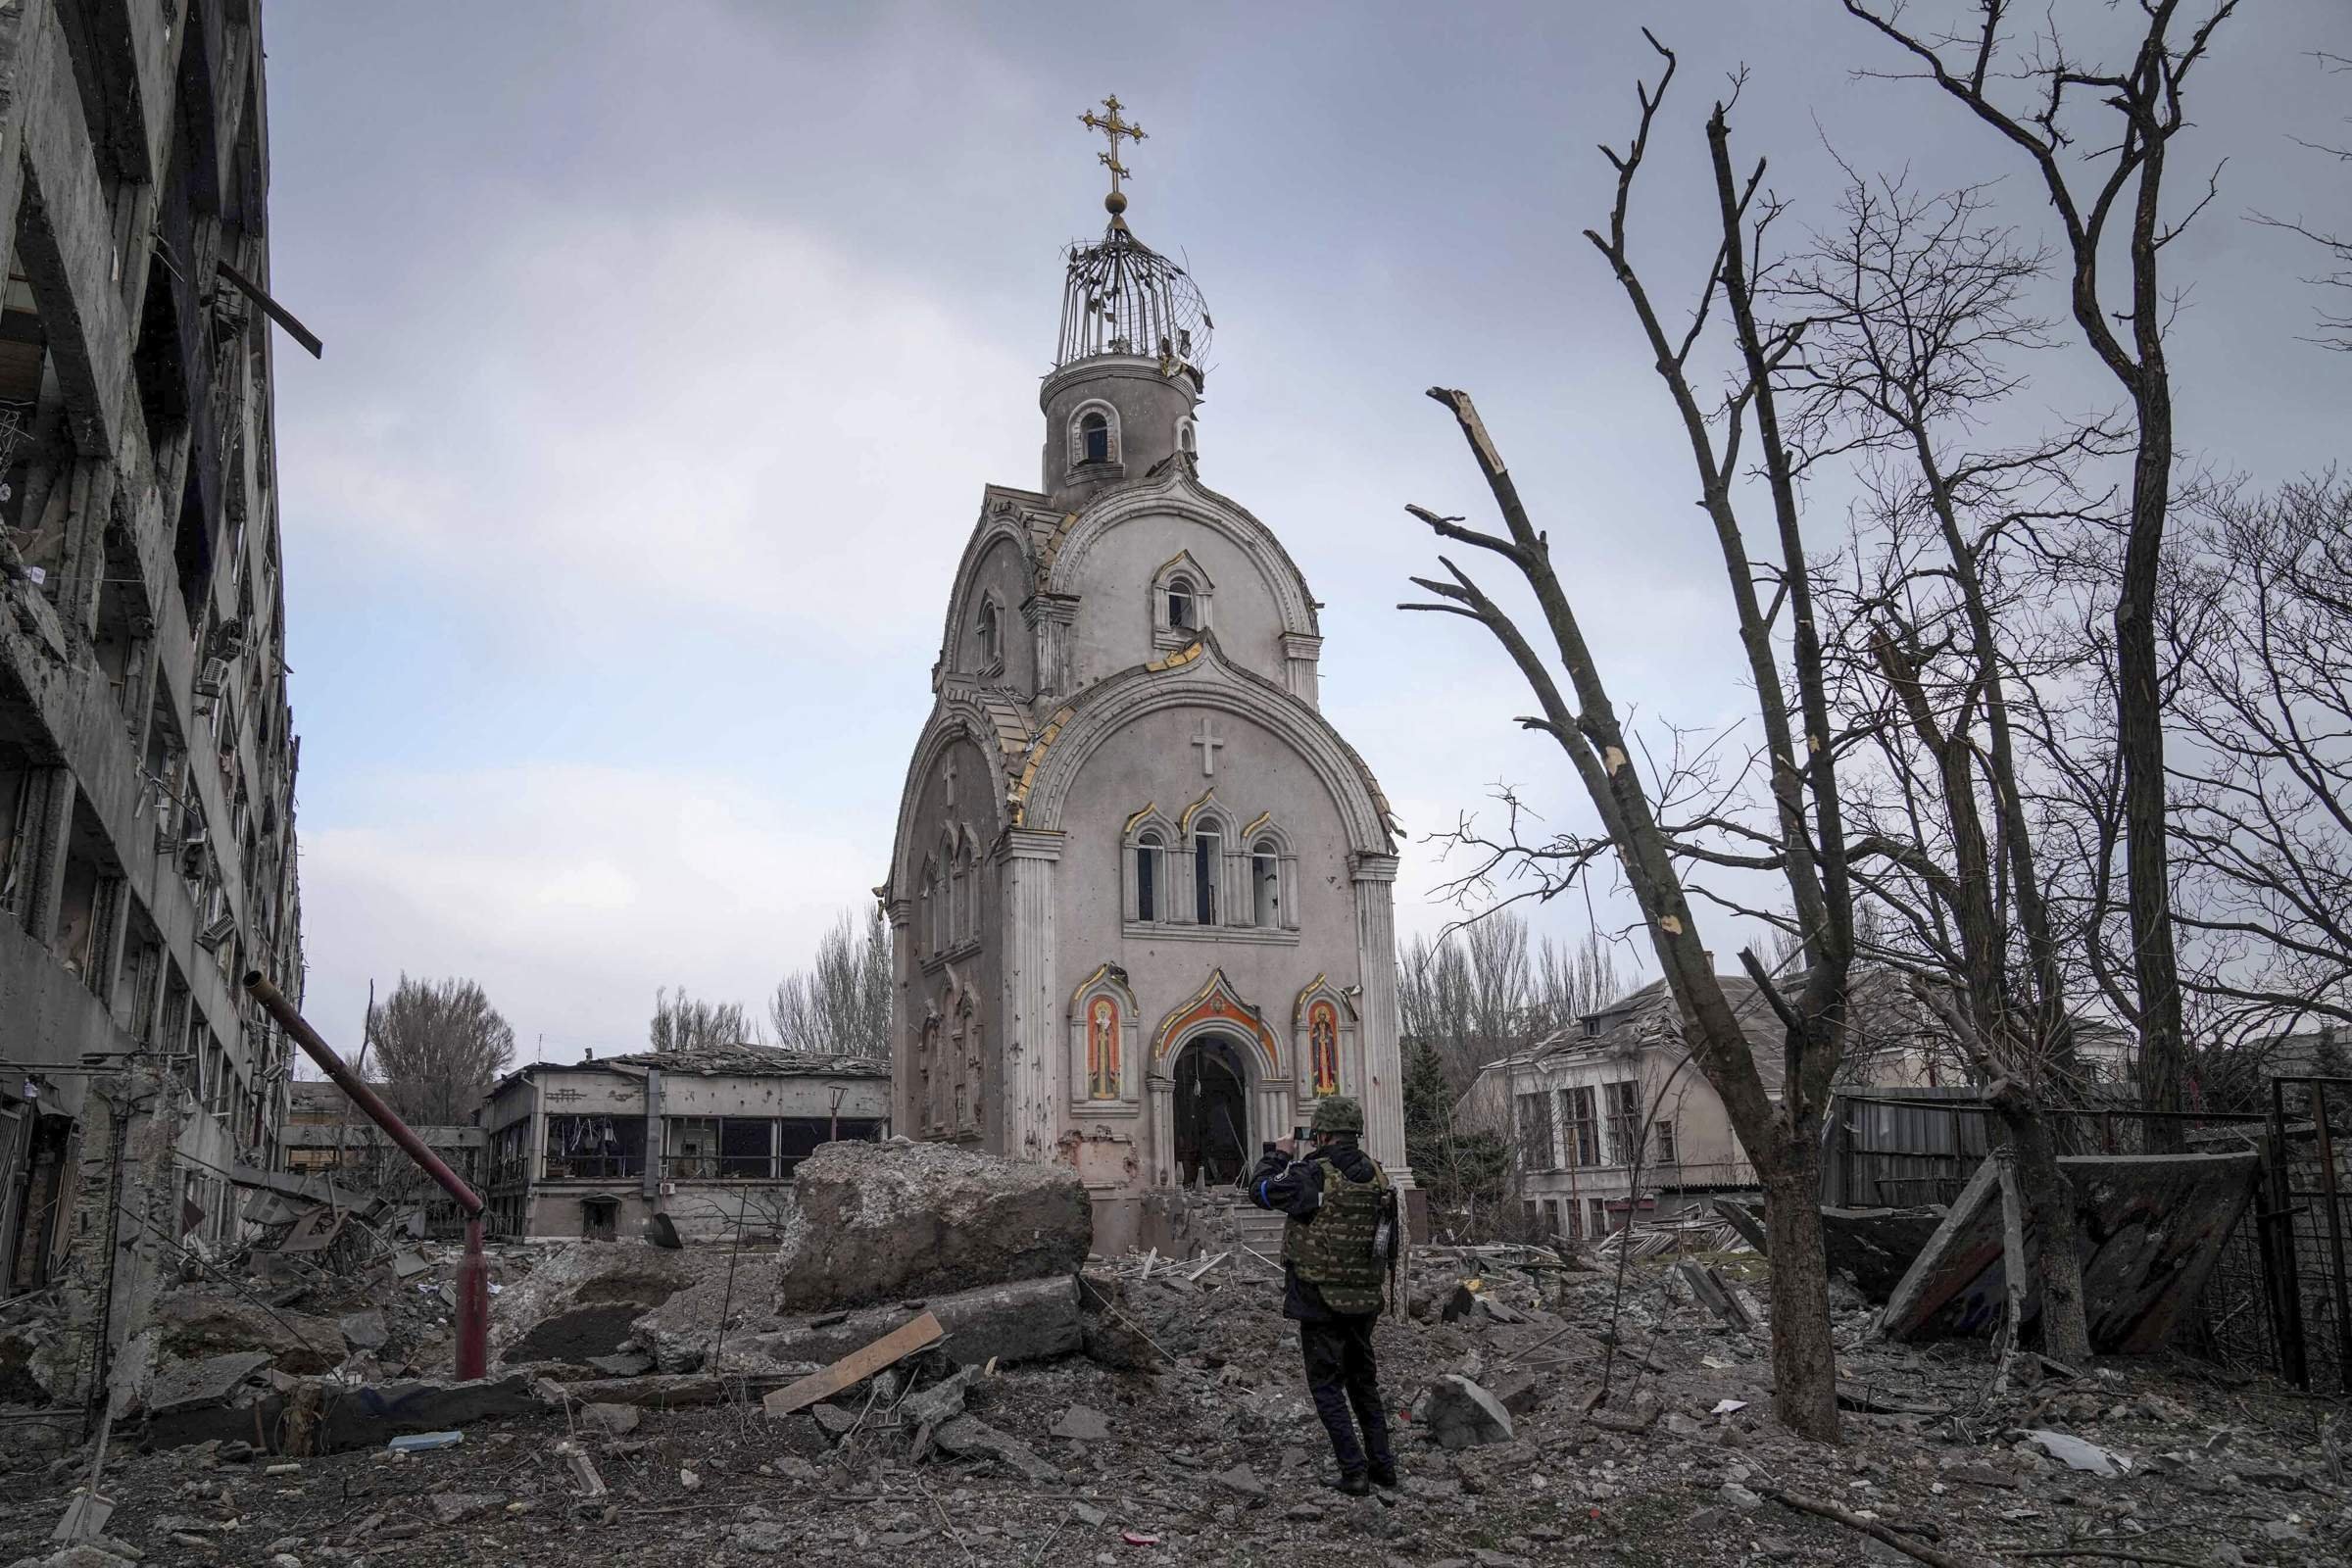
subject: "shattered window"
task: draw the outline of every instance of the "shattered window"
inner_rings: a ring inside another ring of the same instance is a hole
[[[546,1179],[602,1180],[640,1175],[643,1169],[645,1131],[642,1116],[552,1113],[547,1117]]]
[[[1602,1160],[1593,1088],[1588,1086],[1562,1091],[1562,1098],[1568,1133],[1568,1151],[1570,1162],[1579,1167],[1599,1166]]]

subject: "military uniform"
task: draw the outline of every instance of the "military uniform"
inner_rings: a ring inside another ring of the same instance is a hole
[[[1253,1202],[1288,1215],[1283,1250],[1286,1279],[1285,1314],[1298,1322],[1308,1387],[1340,1466],[1343,1490],[1360,1493],[1373,1483],[1394,1487],[1396,1476],[1385,1412],[1377,1384],[1372,1330],[1381,1308],[1388,1272],[1396,1227],[1396,1194],[1384,1170],[1355,1145],[1362,1114],[1351,1100],[1332,1099],[1318,1104],[1314,1130],[1340,1135],[1292,1160],[1270,1148],[1247,1182]]]

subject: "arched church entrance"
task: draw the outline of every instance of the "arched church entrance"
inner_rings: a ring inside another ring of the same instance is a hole
[[[1172,1148],[1179,1178],[1184,1185],[1229,1186],[1239,1183],[1249,1168],[1250,1099],[1246,1061],[1240,1043],[1225,1035],[1213,1034],[1198,1038],[1184,1047],[1173,1065]]]

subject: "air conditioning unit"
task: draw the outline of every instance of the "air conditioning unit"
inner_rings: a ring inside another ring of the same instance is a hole
[[[199,945],[208,951],[217,950],[234,931],[235,924],[233,916],[224,913],[200,931],[197,938]]]
[[[223,658],[216,657],[207,661],[204,670],[193,683],[193,693],[199,697],[219,697],[225,689],[228,676],[228,661]]]

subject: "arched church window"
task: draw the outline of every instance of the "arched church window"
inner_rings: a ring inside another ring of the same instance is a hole
[[[1177,576],[1169,580],[1166,590],[1167,624],[1174,629],[1189,630],[1195,628],[1197,612],[1195,586],[1189,577]]]
[[[1204,828],[1195,834],[1195,879],[1196,922],[1202,925],[1212,925],[1218,923],[1217,889],[1222,854],[1222,835],[1212,828]]]
[[[1111,459],[1111,439],[1108,419],[1102,412],[1095,411],[1085,414],[1080,422],[1081,446],[1082,450],[1081,461],[1087,463],[1108,463]]]
[[[970,933],[968,899],[968,887],[970,876],[970,858],[968,852],[959,848],[952,863],[948,945],[959,942]]]
[[[1188,455],[1197,456],[1197,440],[1195,423],[1190,418],[1180,422],[1178,429],[1178,448]]]
[[[993,599],[983,599],[976,620],[976,627],[980,663],[984,670],[998,665],[1002,659],[1002,638],[1001,615]]]
[[[1158,901],[1164,845],[1160,834],[1155,830],[1146,830],[1138,840],[1136,852],[1137,919],[1150,922],[1158,918]]]
[[[1251,852],[1252,924],[1262,928],[1273,928],[1279,924],[1280,859],[1277,847],[1272,840],[1259,840]]]

